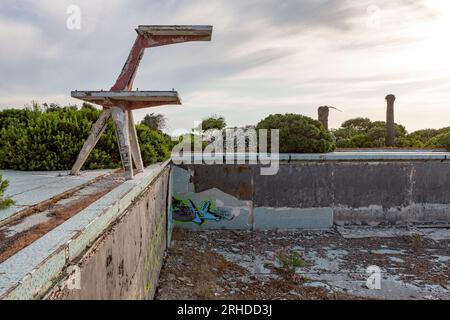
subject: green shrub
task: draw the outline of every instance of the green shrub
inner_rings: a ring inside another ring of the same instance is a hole
[[[341,127],[356,132],[356,131],[361,132],[361,131],[365,132],[369,130],[372,126],[372,122],[371,120],[367,118],[363,118],[359,117],[360,118],[355,118],[347,120],[343,123],[342,123]]]
[[[278,114],[274,115],[270,115],[259,123],[256,127],[257,130],[264,129],[280,129],[280,153],[320,153],[331,152],[335,150],[335,145],[331,135],[323,126],[320,122],[305,116],[296,114]],[[268,138],[270,138],[270,134],[268,134]]]
[[[427,142],[426,146],[428,147],[432,147],[445,148],[450,151],[450,128],[448,131],[444,131],[444,132],[434,137]]]
[[[151,129],[146,124],[137,125],[137,130],[138,138],[140,145],[142,157],[145,165],[149,165],[153,163],[162,162],[170,158],[172,147],[172,142],[170,137],[164,134],[159,131]]]
[[[377,121],[373,122],[367,118],[354,118],[344,122],[339,129],[333,131],[336,141],[337,147],[342,148],[376,148],[385,147],[386,133],[386,123],[383,121]],[[405,127],[395,123],[396,139],[396,145],[399,147],[405,147],[414,146],[414,139],[407,139],[407,132]]]
[[[102,112],[86,104],[80,109],[73,107],[62,108],[55,105],[45,108],[38,108],[19,110],[5,110],[0,112],[0,168],[22,170],[69,170],[76,160],[77,156],[89,134],[93,124],[98,118]],[[110,120],[105,131],[85,164],[84,169],[120,168],[120,155],[118,150],[117,141],[112,120]],[[141,145],[145,157],[144,164],[146,165],[169,158],[167,151],[170,146],[162,133],[156,131],[148,138],[149,133],[139,135]],[[153,147],[155,155],[149,156],[150,152]]]
[[[147,126],[151,129],[155,130],[160,131],[166,127],[167,120],[164,115],[160,114],[151,113],[146,115],[141,123]]]
[[[185,134],[178,137],[177,141],[173,142],[173,146],[172,149],[176,146],[183,147],[184,151],[189,153],[191,152],[195,152],[198,150],[205,150],[205,148],[212,142],[210,141],[206,141],[203,136],[197,134],[191,133],[187,134]]]
[[[439,130],[435,129],[424,129],[422,130],[418,130],[407,135],[408,139],[416,141],[421,144],[424,145],[435,136],[439,134]]]
[[[9,184],[9,182],[8,181],[3,179],[1,172],[0,173],[0,210],[6,209],[15,203],[12,199],[3,197],[5,191]]]
[[[224,129],[226,126],[225,118],[221,116],[213,115],[211,117],[207,118],[202,121],[201,126],[202,131],[206,132],[206,131],[215,129],[220,130]]]
[[[306,261],[303,259],[299,253],[285,249],[282,249],[277,252],[276,257],[276,258],[281,266],[281,271],[286,272],[290,275],[294,275],[296,271],[297,268],[304,267],[307,265]]]

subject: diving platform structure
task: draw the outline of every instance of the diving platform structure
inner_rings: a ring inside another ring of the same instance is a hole
[[[213,26],[176,25],[166,26],[160,25],[141,25],[136,29],[137,37],[126,62],[119,76],[110,91],[71,91],[71,97],[103,106],[103,110],[99,118],[92,128],[89,137],[85,142],[71,171],[72,176],[78,174],[105,130],[110,116],[113,119],[117,136],[121,159],[127,179],[132,179],[135,173],[143,172],[144,168],[133,117],[133,110],[168,105],[181,105],[181,99],[176,91],[132,91],[133,83],[143,56],[146,49],[161,46],[194,41],[211,41]],[[134,171],[133,162],[135,167]]]

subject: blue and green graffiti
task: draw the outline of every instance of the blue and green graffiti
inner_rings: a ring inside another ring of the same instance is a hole
[[[172,197],[172,216],[175,221],[184,222],[192,222],[198,225],[202,225],[209,221],[215,221],[217,222],[226,220],[227,221],[233,220],[234,216],[231,212],[223,208],[218,208],[215,203],[209,201],[202,201],[199,206],[196,206],[194,202],[190,199],[183,199],[176,197]]]

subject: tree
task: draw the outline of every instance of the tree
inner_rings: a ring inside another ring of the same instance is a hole
[[[166,161],[170,157],[173,145],[171,138],[160,131],[154,130],[143,124],[139,124],[136,128],[142,156],[144,164],[147,165],[154,163]]]
[[[257,130],[264,129],[280,129],[280,153],[322,153],[334,151],[335,145],[331,135],[323,126],[320,122],[311,118],[297,114],[277,114],[269,116],[260,122],[256,127]],[[271,137],[269,133],[267,137]]]
[[[344,122],[341,126],[343,128],[360,131],[366,131],[370,129],[371,127],[372,122],[370,119],[366,118],[359,117],[359,118],[350,119]]]
[[[418,130],[409,134],[407,136],[409,140],[414,141],[421,146],[424,146],[435,137],[450,130],[450,127],[444,127],[446,128],[436,129],[426,129]]]
[[[350,119],[344,122],[339,129],[333,131],[336,141],[337,147],[342,148],[378,148],[386,146],[386,122],[382,121],[377,121],[373,122],[367,118],[353,118],[355,119]],[[409,146],[413,143],[407,139],[407,132],[405,127],[396,123],[394,126],[396,139],[396,145],[400,147],[405,147]]]
[[[428,147],[432,147],[445,148],[450,151],[450,127],[448,130],[441,133],[429,140],[426,145]]]
[[[219,130],[223,130],[226,126],[225,118],[221,116],[213,115],[212,116],[203,120],[201,124],[201,128],[204,132],[210,130],[215,130],[213,129]]]
[[[141,123],[141,124],[145,125],[151,129],[161,131],[166,127],[166,124],[167,120],[164,115],[160,114],[151,113],[146,115]]]
[[[5,191],[9,184],[9,182],[8,181],[3,179],[1,172],[0,173],[0,210],[6,209],[15,203],[12,199],[3,197]]]
[[[373,147],[383,147],[387,146],[386,143],[386,122],[382,121],[376,121],[371,123],[370,129],[367,132],[368,139],[371,141]],[[399,145],[397,140],[399,140],[406,137],[407,132],[405,127],[401,125],[394,123],[394,135],[396,139],[396,143],[399,148],[403,146]]]
[[[96,108],[91,104],[84,102],[81,107],[81,109],[85,109],[96,110]]]

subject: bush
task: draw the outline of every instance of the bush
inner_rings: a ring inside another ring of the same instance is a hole
[[[366,148],[385,147],[386,131],[386,123],[383,121],[377,121],[373,122],[367,118],[354,118],[356,119],[351,119],[344,122],[339,129],[333,131],[336,141],[337,147],[342,148]],[[396,139],[396,145],[399,147],[406,147],[413,146],[413,140],[407,139],[407,132],[404,126],[395,123]]]
[[[221,116],[213,115],[211,117],[207,118],[202,121],[201,126],[202,131],[206,131],[215,129],[217,130],[221,130],[225,128],[226,126],[225,118]]]
[[[178,146],[180,149],[183,148],[184,152],[192,153],[197,151],[195,150],[205,150],[205,148],[212,142],[210,141],[206,141],[203,136],[191,133],[189,134],[185,134],[178,137],[176,142],[173,143],[173,147]]]
[[[138,138],[141,150],[143,161],[145,165],[149,165],[153,163],[162,162],[170,158],[172,147],[173,149],[173,144],[170,137],[164,134],[159,131],[151,129],[146,124],[137,125],[137,130]]]
[[[432,147],[445,148],[450,151],[450,129],[447,130],[449,131],[444,131],[444,132],[434,137],[427,142],[426,146],[428,147]]]
[[[146,115],[141,123],[149,127],[149,128],[154,130],[159,131],[163,130],[166,126],[167,120],[164,115],[152,113]]]
[[[367,131],[371,128],[372,124],[371,120],[367,118],[363,118],[359,117],[361,118],[356,118],[347,120],[340,126],[343,128],[355,131]]]
[[[331,152],[335,150],[335,145],[331,135],[323,126],[320,122],[305,116],[296,114],[278,114],[274,115],[271,115],[259,122],[256,128],[257,130],[264,129],[280,129],[280,153],[320,153]],[[270,138],[270,134],[268,134],[268,138]]]
[[[438,141],[442,139],[442,135],[445,135],[445,133],[450,132],[450,127],[447,127],[439,129],[424,129],[413,132],[406,137],[412,145],[410,146],[417,147],[445,147],[445,143],[441,141],[441,142]]]
[[[15,203],[12,199],[6,198],[3,197],[5,191],[9,184],[7,180],[3,180],[1,172],[0,173],[0,210],[6,209]]]
[[[413,132],[412,133],[408,135],[408,137],[410,140],[414,140],[421,143],[423,145],[425,144],[434,137],[439,134],[439,130],[435,129],[422,129],[424,130],[420,130]]]
[[[1,125],[0,134],[0,168],[22,170],[69,170],[76,160],[77,156],[89,134],[93,124],[102,112],[86,104],[80,109],[69,107],[63,108],[53,105],[46,108],[35,107],[31,109],[17,110],[5,110],[0,112],[0,121]],[[113,122],[110,120],[105,131],[85,164],[84,169],[118,168],[121,164]],[[168,158],[165,147],[169,148],[167,140],[163,138],[163,134],[155,131],[152,135],[152,141],[146,136],[150,133],[139,135],[145,141],[140,143],[145,157],[144,164],[147,165]],[[152,147],[155,152],[153,156],[148,156],[151,151]],[[157,143],[163,143],[165,146],[156,146]]]

